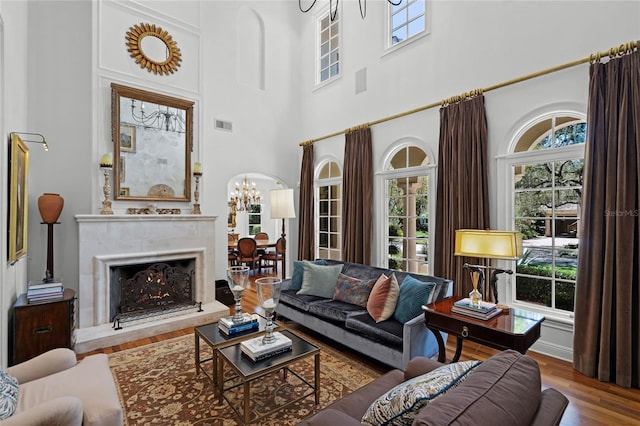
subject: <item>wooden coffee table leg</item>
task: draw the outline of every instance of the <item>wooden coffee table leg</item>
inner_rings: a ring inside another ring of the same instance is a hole
[[[250,424],[250,409],[249,405],[250,401],[250,383],[249,381],[245,381],[243,385],[244,391],[244,424],[246,425]]]
[[[315,394],[315,404],[318,405],[320,401],[320,353],[318,353],[314,356],[315,370],[315,390],[314,388]]]
[[[200,371],[200,354],[199,337],[197,333],[194,333],[195,339],[195,358],[196,376],[198,376]]]

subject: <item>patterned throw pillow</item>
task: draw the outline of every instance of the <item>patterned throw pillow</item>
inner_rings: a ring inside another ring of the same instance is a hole
[[[390,277],[388,277],[384,274],[381,275],[376,282],[373,287],[366,305],[367,310],[369,314],[377,323],[388,319],[392,316],[396,306],[399,292],[399,288],[395,274],[392,273]]]
[[[405,323],[419,315],[422,314],[422,305],[426,305],[435,285],[434,283],[421,281],[411,276],[407,276],[400,285],[398,301],[393,315],[395,319],[401,323]]]
[[[8,374],[4,369],[0,369],[0,421],[9,418],[14,412],[17,406],[19,390],[19,385],[17,379]]]
[[[442,366],[428,373],[403,382],[385,393],[369,406],[362,419],[362,424],[379,426],[386,425],[410,425],[420,411],[432,401],[455,387],[464,380],[471,371],[481,363],[480,361],[465,361]]]
[[[301,289],[295,294],[306,294],[331,299],[335,291],[338,276],[342,270],[344,264],[328,265],[316,265],[315,263],[303,261],[303,277]]]
[[[366,307],[369,296],[376,281],[372,280],[365,281],[339,273],[335,291],[332,299],[363,307]]]

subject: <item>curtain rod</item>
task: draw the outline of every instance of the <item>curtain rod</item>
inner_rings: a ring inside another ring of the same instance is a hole
[[[589,56],[546,69],[532,73],[480,89],[476,89],[462,94],[400,113],[347,129],[329,134],[324,136],[299,143],[299,146],[311,145],[316,142],[327,139],[347,133],[353,129],[379,124],[439,106],[460,101],[467,98],[481,95],[485,92],[491,91],[524,81],[589,62],[598,62],[603,58],[607,57],[612,58],[630,53],[635,49],[640,49],[640,40],[623,44],[605,51],[598,52]]]

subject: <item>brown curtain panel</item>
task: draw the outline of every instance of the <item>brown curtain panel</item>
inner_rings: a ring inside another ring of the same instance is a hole
[[[585,375],[626,387],[638,387],[640,380],[640,187],[640,51],[603,63],[591,64],[590,73],[586,150],[585,156],[579,262],[576,287],[573,361],[576,369]]]
[[[298,260],[314,260],[315,256],[315,246],[314,239],[315,235],[314,220],[314,151],[313,144],[308,144],[303,146],[303,154],[301,168],[299,202],[299,218],[298,241]]]
[[[455,229],[489,229],[489,208],[487,166],[487,128],[484,97],[480,96],[444,107],[440,111],[440,136],[439,145],[435,240],[434,263],[434,275],[454,280],[454,294],[466,297],[472,288],[470,274],[461,267],[465,261],[478,264],[478,259],[454,257],[455,239]]]
[[[367,127],[347,132],[345,139],[345,146],[343,180],[342,229],[342,260],[361,264],[370,265],[371,261],[372,219],[373,187],[373,166],[371,129]]]

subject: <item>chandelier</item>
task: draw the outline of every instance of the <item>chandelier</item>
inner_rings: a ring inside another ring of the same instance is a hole
[[[329,0],[330,6],[329,6],[331,21],[333,22],[337,15],[339,0],[335,0],[335,8],[333,5],[333,0]],[[358,0],[360,12],[362,19],[365,19],[366,15],[366,6],[367,8],[366,0]],[[313,8],[317,1],[318,0],[311,0],[312,2],[309,7],[305,9],[302,5],[303,0],[298,0],[299,6],[300,11],[304,13],[308,12]],[[403,0],[387,0],[387,2],[394,6],[399,6]]]
[[[248,211],[249,205],[254,204],[259,204],[261,200],[260,193],[257,189],[255,182],[251,182],[245,177],[242,181],[242,187],[236,181],[234,192],[231,193],[230,204],[235,205],[236,211]]]
[[[151,104],[158,108],[150,113],[145,111],[145,103],[141,101],[137,113],[136,110],[136,100],[131,99],[131,113],[133,120],[147,127],[155,126],[159,129],[180,133],[184,133],[186,126],[180,110],[159,105]]]

